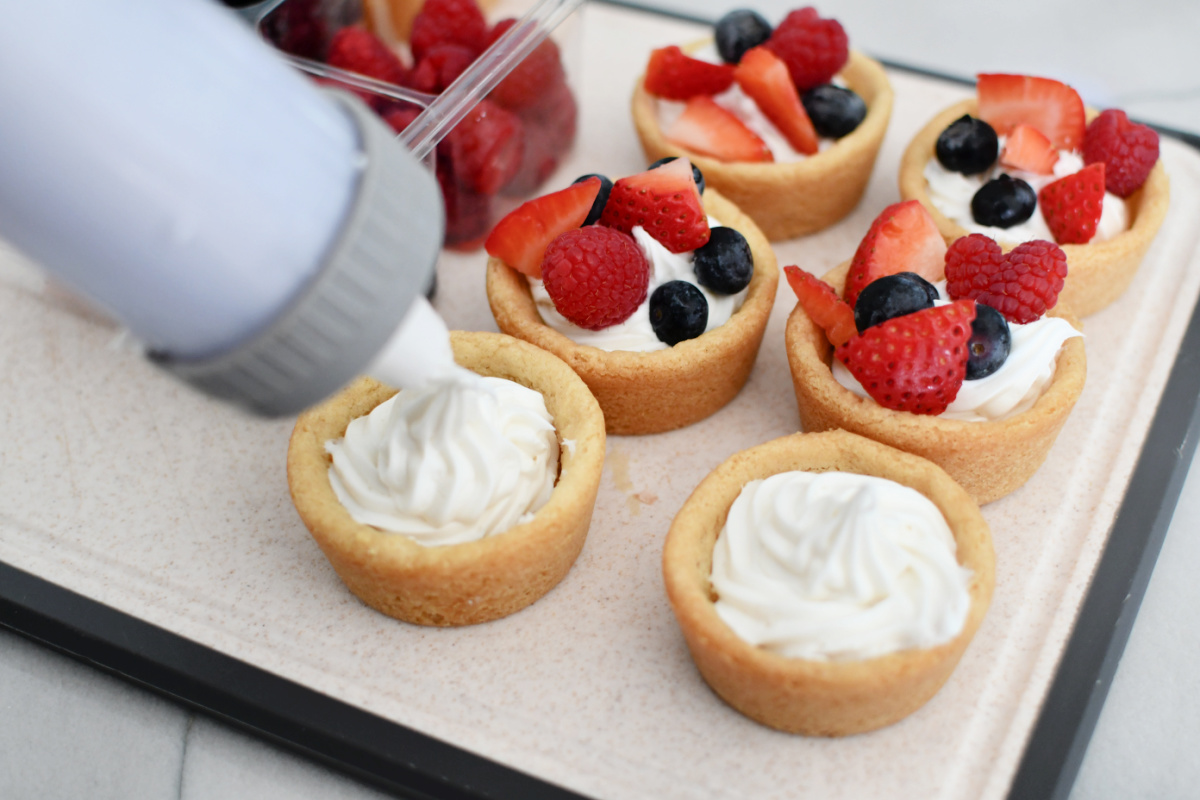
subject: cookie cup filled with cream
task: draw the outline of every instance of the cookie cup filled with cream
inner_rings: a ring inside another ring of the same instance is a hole
[[[1103,309],[1116,300],[1128,287],[1164,220],[1169,204],[1169,181],[1160,158],[1142,186],[1125,200],[1128,228],[1109,239],[1081,244],[1061,244],[1071,269],[1059,298],[1080,317],[1086,317]],[[917,199],[930,213],[948,244],[970,232],[940,211],[933,202],[925,174],[926,165],[936,158],[935,150],[938,137],[950,124],[964,115],[978,116],[978,100],[970,98],[949,107],[934,117],[910,142],[901,160],[899,171],[899,189],[902,199]],[[1003,250],[1009,251],[1016,245],[1000,241]],[[1089,109],[1086,116],[1089,121],[1095,118],[1096,111]]]
[[[994,589],[994,557],[991,535],[977,505],[944,471],[928,461],[843,431],[791,435],[735,454],[702,481],[677,514],[668,533],[663,556],[663,574],[669,601],[702,677],[723,700],[748,717],[776,729],[809,735],[843,736],[872,730],[894,723],[923,706],[947,680],[982,621]],[[868,658],[789,658],[740,638],[717,610],[721,599],[713,584],[714,553],[732,507],[747,484],[792,471],[815,473],[841,472],[883,478],[919,492],[939,510],[953,537],[952,556],[963,571],[967,604],[960,628],[950,639],[934,646],[903,649]]]
[[[365,604],[396,619],[423,625],[452,626],[485,622],[514,613],[542,597],[566,575],[581,550],[586,537],[601,476],[605,446],[604,418],[592,394],[567,365],[547,352],[502,334],[452,332],[451,341],[456,363],[479,375],[506,379],[541,394],[559,445],[557,476],[547,501],[529,517],[503,532],[455,544],[426,546],[407,536],[357,522],[338,497],[329,477],[332,460],[326,444],[344,436],[351,422],[367,415],[397,392],[365,377],[298,419],[289,443],[287,464],[290,492],[301,518],[343,582]]]
[[[867,115],[856,129],[819,153],[799,161],[776,163],[725,162],[691,152],[666,140],[658,118],[657,99],[644,89],[644,76],[638,79],[631,103],[633,121],[648,163],[669,156],[686,157],[699,167],[708,182],[754,220],[770,242],[790,239],[825,229],[848,215],[857,205],[863,195],[891,116],[893,91],[881,64],[852,49],[839,75],[847,87],[855,91],[867,105]],[[704,41],[687,49],[694,51],[708,43]]]
[[[832,372],[833,350],[824,331],[797,305],[789,317],[785,330],[785,343],[802,429],[809,432],[843,429],[928,459],[942,468],[980,505],[997,500],[1022,486],[1044,462],[1058,434],[1081,394],[1087,372],[1083,337],[1068,338],[1057,354],[1053,376],[1031,408],[1000,420],[966,421],[892,410],[867,397],[860,397],[837,381]],[[847,261],[823,277],[840,295],[849,266]],[[1046,316],[1063,318],[1079,331],[1083,328],[1073,313],[1060,301]]]
[[[740,307],[720,326],[668,348],[646,352],[610,350],[579,344],[550,326],[541,318],[526,276],[494,256],[488,261],[486,286],[490,307],[500,330],[552,352],[575,370],[600,403],[609,434],[635,435],[656,433],[685,427],[709,416],[729,403],[746,382],[755,361],[775,297],[779,275],[774,253],[765,237],[749,217],[711,187],[703,194],[704,211],[721,225],[735,229],[745,237],[753,256],[754,272]]]

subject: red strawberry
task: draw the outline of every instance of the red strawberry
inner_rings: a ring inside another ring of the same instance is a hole
[[[904,271],[913,272],[932,282],[941,281],[946,250],[946,245],[933,219],[919,201],[909,200],[888,206],[876,219],[856,250],[847,275],[843,296],[852,308],[859,294],[867,284],[880,277]]]
[[[783,134],[788,141],[798,152],[811,155],[818,151],[818,140],[816,131],[801,101],[786,65],[779,57],[764,47],[755,47],[746,52],[734,70],[734,77],[741,89],[754,100],[758,107]]]
[[[461,184],[475,192],[491,195],[496,193],[515,177],[519,168],[523,151],[523,125],[515,114],[485,99],[479,102],[457,126],[451,130],[447,137],[455,167],[456,176]]]
[[[448,43],[464,45],[477,55],[485,49],[488,36],[488,27],[482,12],[473,0],[425,0],[424,4],[413,20],[410,42],[410,47],[414,60],[419,63],[429,48],[435,45]]]
[[[1085,244],[1094,237],[1102,213],[1105,190],[1105,164],[1101,162],[1084,167],[1079,171],[1048,184],[1038,192],[1038,205],[1048,226],[1059,244]]]
[[[1103,112],[1087,126],[1083,142],[1083,159],[1086,164],[1105,163],[1106,189],[1121,197],[1127,197],[1142,186],[1159,157],[1159,142],[1157,132],[1147,126],[1129,121],[1124,111],[1110,109]]]
[[[822,19],[813,7],[805,7],[791,12],[778,25],[765,45],[786,63],[796,88],[802,92],[829,81],[844,65],[848,58],[848,39],[840,23],[833,19]]]
[[[694,180],[690,162],[683,158],[678,158],[662,166],[617,180],[613,186],[607,203],[601,215],[600,224],[629,234],[634,226],[641,226],[654,238],[673,253],[689,251],[708,243],[710,231],[699,193]]]
[[[972,322],[975,316],[975,302],[961,300],[951,304],[934,307],[893,318],[871,327],[835,350],[835,354],[875,401],[889,409],[929,415],[941,414],[957,395],[965,377],[968,354],[967,344],[972,334]]]
[[[409,76],[408,85],[412,89],[430,94],[436,94],[445,90],[474,60],[476,56],[475,52],[466,46],[450,43],[440,43],[428,48]]]
[[[1018,124],[1008,135],[1004,149],[999,158],[1000,163],[1004,166],[1029,172],[1047,175],[1052,174],[1059,157],[1058,151],[1047,137],[1034,127],[1026,124]]]
[[[701,95],[689,99],[683,112],[664,132],[664,136],[668,141],[697,153],[724,161],[769,162],[775,161],[766,143],[732,113],[719,105],[709,97]]]
[[[511,110],[518,111],[528,108],[542,108],[556,93],[557,88],[565,85],[565,75],[557,44],[548,37],[513,69],[490,94],[492,100]],[[491,45],[513,26],[518,21],[510,18],[498,22],[491,31],[487,45]]]
[[[331,40],[326,60],[329,65],[382,81],[398,85],[405,85],[407,78],[407,71],[397,55],[375,35],[362,28],[350,26],[340,29]]]
[[[1040,77],[1006,74],[979,74],[977,78],[978,116],[990,124],[998,135],[1006,135],[1021,123],[1033,126],[1050,140],[1057,149],[1077,150],[1083,142],[1085,126],[1085,114],[1083,102],[1077,92],[1069,86],[1056,80]]]
[[[650,272],[650,262],[631,236],[611,228],[593,225],[567,231],[558,236],[547,246],[541,267],[545,287],[559,313],[575,324],[590,330],[599,330],[627,320],[646,298]]]
[[[713,95],[724,91],[730,87],[734,80],[734,68],[727,64],[717,64],[693,58],[683,53],[679,47],[674,45],[652,51],[643,83],[647,92],[669,100],[686,100],[697,95]]]
[[[801,306],[810,319],[825,330],[828,340],[836,347],[842,345],[857,334],[856,326],[852,307],[839,298],[833,288],[820,279],[795,266],[785,266],[784,270],[789,284],[795,293]]]
[[[486,252],[516,269],[535,278],[541,278],[542,261],[547,245],[562,233],[580,226],[586,218],[601,187],[600,178],[591,178],[561,190],[526,202],[500,220],[488,236],[485,245]]]
[[[1066,254],[1054,243],[1038,240],[1022,243],[1006,255],[995,241],[981,234],[972,234],[955,241],[947,251],[945,261],[947,292],[954,299],[969,298],[993,307],[1011,322],[1022,324],[1034,321],[1055,305],[1067,274]]]

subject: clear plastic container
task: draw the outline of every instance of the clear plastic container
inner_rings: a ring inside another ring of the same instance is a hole
[[[422,45],[416,59],[408,41],[421,0],[286,0],[260,21],[259,30],[297,66],[319,82],[356,92],[397,131],[399,138],[436,171],[446,209],[446,246],[457,249],[479,248],[494,222],[538,189],[570,151],[575,139],[578,109],[562,58],[562,46],[547,37],[581,4],[583,0],[546,0],[479,3],[486,18],[488,45],[476,56],[472,44],[437,49]],[[326,63],[344,61],[333,53],[345,27],[369,30],[399,58],[403,69],[396,81],[384,81]]]

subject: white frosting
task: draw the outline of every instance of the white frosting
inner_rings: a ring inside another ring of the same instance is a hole
[[[955,398],[939,417],[971,422],[1002,420],[1024,412],[1033,406],[1051,381],[1055,372],[1057,356],[1066,340],[1082,334],[1063,318],[1044,316],[1028,324],[1009,323],[1011,343],[1009,356],[999,369],[984,378],[964,381]],[[849,370],[835,357],[832,363],[833,377],[843,386],[864,399],[870,396]],[[943,298],[937,305],[945,304],[945,281],[935,284]]]
[[[718,614],[744,641],[787,657],[837,661],[862,660],[912,648],[929,648],[953,639],[963,628],[970,605],[969,589],[970,571],[957,564],[955,540],[939,508],[917,491],[885,479],[839,472],[820,473],[786,472],[747,484],[733,504],[714,548],[711,578]]]
[[[333,461],[328,475],[335,494],[356,521],[390,532],[403,534],[426,546],[456,544],[503,532],[528,519],[549,500],[558,473],[559,449],[555,429],[540,393],[504,379],[483,377],[464,371],[453,377],[405,390],[349,424],[344,438],[325,443]]]
[[[934,156],[926,165],[924,171],[931,202],[944,215],[971,233],[982,233],[1002,244],[1014,245],[1036,239],[1055,241],[1038,207],[1026,222],[1006,229],[981,225],[974,221],[971,211],[971,201],[976,192],[987,182],[1003,173],[1025,181],[1037,193],[1047,184],[1078,171],[1084,167],[1081,155],[1075,151],[1061,150],[1052,175],[1044,175],[1003,167],[998,162],[985,172],[969,176],[948,170]],[[1102,213],[1093,242],[1105,241],[1128,229],[1128,213],[1124,200],[1106,191],[1103,202]],[[1002,152],[1006,137],[999,137]]]
[[[559,313],[540,279],[528,278],[532,295],[543,322],[577,343],[609,351],[621,350],[646,352],[667,349],[669,345],[659,340],[652,328],[649,312],[649,300],[656,288],[672,280],[684,280],[698,287],[708,303],[708,317],[705,332],[724,324],[742,305],[747,289],[732,295],[717,294],[698,284],[692,262],[692,252],[672,253],[637,225],[632,231],[635,240],[645,254],[651,266],[647,297],[628,319],[621,323],[596,331],[586,329],[572,323]],[[710,227],[719,226],[718,220],[709,217]]]

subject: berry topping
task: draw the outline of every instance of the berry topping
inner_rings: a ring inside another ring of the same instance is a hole
[[[936,155],[940,164],[948,170],[968,175],[977,174],[985,171],[996,161],[999,147],[996,131],[987,123],[980,119],[965,115],[949,125],[940,135],[935,146]]]
[[[1004,149],[1000,156],[1001,165],[1014,169],[1045,175],[1051,175],[1059,157],[1058,151],[1047,137],[1031,125],[1019,124],[1008,135]]]
[[[647,92],[668,100],[685,100],[698,95],[710,95],[722,92],[729,88],[734,80],[733,67],[727,64],[715,64],[688,56],[677,46],[672,45],[652,51],[646,70],[644,85]]]
[[[933,307],[939,298],[936,288],[922,277],[910,272],[900,272],[881,277],[866,286],[859,294],[854,306],[854,319],[858,333],[887,320]]]
[[[972,218],[981,225],[1006,229],[1022,223],[1031,217],[1036,207],[1037,196],[1031,186],[1026,182],[1006,174],[1002,174],[984,184],[973,196],[971,202]]]
[[[687,281],[673,280],[660,285],[651,295],[649,305],[651,325],[658,339],[672,346],[679,342],[698,337],[705,332],[708,318],[708,304],[702,292],[695,286]]]
[[[700,194],[703,195],[706,186],[704,177],[698,166],[692,163],[692,168],[693,178]],[[657,160],[648,166],[647,169],[654,169],[677,159],[675,156],[669,156]]]
[[[991,125],[999,135],[1007,135],[1018,125],[1024,123],[1032,126],[1049,138],[1056,148],[1072,150],[1079,148],[1083,141],[1085,125],[1085,114],[1083,102],[1077,92],[1069,86],[1056,80],[1038,77],[1006,74],[979,74],[977,78],[978,112],[980,117]]]
[[[664,137],[669,141],[683,148],[724,161],[771,162],[774,158],[768,146],[736,116],[706,96],[697,96],[688,100],[684,111],[664,132]]]
[[[484,98],[479,102],[447,136],[456,175],[460,183],[471,190],[483,194],[495,194],[515,176],[520,166],[523,149],[523,125],[516,115]]]
[[[1001,313],[986,304],[976,303],[976,316],[972,323],[972,333],[967,345],[968,355],[965,380],[978,380],[994,373],[1004,364],[1011,350],[1011,332],[1008,324]]]
[[[598,226],[570,229],[556,237],[546,248],[541,267],[545,287],[558,312],[575,324],[590,330],[599,330],[627,320],[646,298],[651,267],[645,255],[632,237],[617,230]]]
[[[873,399],[882,406],[893,410],[932,415],[941,414],[957,395],[965,375],[967,359],[967,344],[972,333],[971,322],[975,316],[975,302],[959,301],[894,318],[872,327],[836,349],[835,354]]]
[[[641,226],[655,239],[674,254],[696,249],[708,241],[710,234],[708,223],[692,173],[690,163],[684,158],[660,167],[620,179],[614,183],[609,200],[601,216],[600,224],[628,233],[636,226]]]
[[[776,28],[766,45],[786,63],[794,83],[798,90],[802,92],[829,81],[841,69],[848,59],[848,39],[840,23],[832,19],[822,19],[813,7],[805,7],[789,13]]]
[[[593,177],[600,181],[600,188],[588,214],[582,225],[591,225],[598,222],[610,195],[614,183],[606,176],[598,174],[588,174],[578,178],[572,183],[579,184]]]
[[[817,134],[800,99],[787,67],[779,57],[764,47],[757,47],[746,52],[734,71],[734,78],[745,94],[752,98],[763,113],[780,131],[791,145],[798,152],[810,155],[818,151]]]
[[[750,246],[742,234],[733,228],[720,226],[711,228],[709,241],[693,252],[693,266],[698,282],[715,293],[727,295],[734,294],[746,288],[752,279],[754,266]]]
[[[464,45],[477,55],[485,49],[488,41],[488,27],[482,12],[474,0],[425,0],[424,4],[414,18],[409,42],[414,61],[419,63],[428,49],[435,45],[449,43]]]
[[[1043,187],[1038,195],[1038,203],[1045,221],[1059,244],[1085,244],[1094,237],[1102,214],[1105,189],[1105,164],[1101,162],[1086,166],[1077,172],[1059,179]]]
[[[326,60],[329,65],[382,81],[402,86],[407,80],[407,71],[397,55],[381,40],[373,34],[362,28],[350,26],[339,29],[330,42]]]
[[[882,276],[904,271],[912,272],[932,281],[941,280],[946,249],[946,245],[933,219],[919,201],[911,200],[890,205],[878,216],[856,250],[846,280],[844,295],[846,302],[853,306],[861,289]]]
[[[860,96],[852,90],[831,84],[822,84],[803,93],[802,102],[817,133],[823,137],[838,139],[854,131],[866,117],[867,106]]]
[[[473,50],[463,45],[450,43],[443,43],[430,46],[409,76],[408,86],[417,91],[433,94],[439,93],[444,90],[474,61],[476,54]]]
[[[729,64],[739,63],[745,52],[767,41],[772,33],[772,27],[764,17],[751,9],[737,9],[727,13],[715,24],[715,41],[718,52],[723,60]]]
[[[1020,244],[1006,255],[995,241],[981,234],[972,234],[954,241],[946,253],[945,271],[948,295],[955,300],[968,298],[995,308],[1010,322],[1023,324],[1034,321],[1055,305],[1067,274],[1067,258],[1061,248],[1051,242],[1036,240]]]
[[[521,272],[535,278],[541,277],[542,261],[548,244],[564,232],[579,227],[587,217],[601,189],[600,178],[589,178],[559,191],[536,198],[521,205],[498,222],[487,238],[485,248],[488,253]]]
[[[789,284],[797,296],[800,305],[812,321],[822,328],[831,344],[838,347],[857,334],[854,315],[851,306],[838,297],[833,288],[823,281],[796,266],[785,266],[784,271]]]
[[[1110,109],[1103,112],[1088,125],[1083,142],[1082,153],[1085,164],[1105,163],[1106,188],[1117,196],[1128,197],[1143,184],[1159,158],[1159,144],[1157,132],[1147,126],[1129,121],[1124,111]]]

